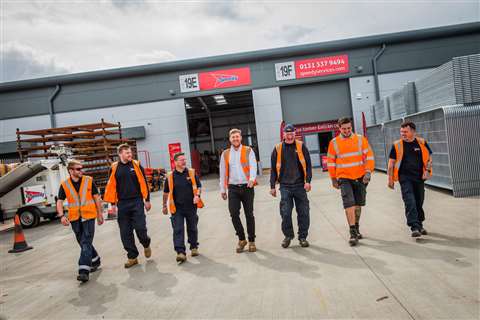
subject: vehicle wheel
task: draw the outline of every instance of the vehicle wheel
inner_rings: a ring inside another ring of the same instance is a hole
[[[39,210],[35,208],[30,207],[22,210],[19,214],[20,223],[21,223],[23,228],[32,228],[38,226],[38,225],[40,221],[40,214]]]

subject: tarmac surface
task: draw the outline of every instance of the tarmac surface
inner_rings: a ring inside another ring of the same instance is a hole
[[[331,188],[327,174],[315,170],[312,190],[309,194],[311,211],[310,248],[301,248],[295,239],[289,249],[281,249],[282,234],[280,229],[279,198],[274,199],[268,193],[267,176],[262,177],[256,190],[255,207],[258,253],[235,253],[236,240],[225,200],[220,200],[217,179],[204,180],[205,208],[199,211],[199,239],[201,256],[192,259],[189,254],[187,263],[177,266],[172,241],[172,230],[169,218],[161,213],[161,191],[152,195],[153,210],[146,216],[154,254],[147,261],[141,253],[139,265],[127,270],[122,267],[126,257],[120,241],[117,221],[109,221],[97,228],[94,243],[102,258],[102,266],[86,284],[78,284],[76,277],[79,248],[70,227],[63,227],[58,221],[46,222],[37,228],[24,230],[27,241],[34,249],[18,254],[6,253],[12,246],[12,230],[0,233],[0,319],[200,319],[434,319],[476,319],[480,318],[479,305],[479,238],[480,198],[455,198],[447,192],[428,188],[424,207],[427,215],[425,226],[430,234],[418,240],[411,238],[405,220],[403,204],[398,186],[394,191],[386,189],[386,174],[376,172],[368,188],[367,203],[362,216],[361,227],[364,238],[356,248],[347,244],[348,230],[338,191]]]

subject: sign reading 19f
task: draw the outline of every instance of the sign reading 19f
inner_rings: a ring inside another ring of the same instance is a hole
[[[293,61],[289,61],[289,62],[276,63],[275,65],[276,75],[276,79],[277,81],[284,80],[289,80],[294,79],[296,78],[294,62]]]
[[[189,74],[185,75],[180,75],[179,78],[181,92],[191,92],[198,91],[200,90],[199,83],[199,79],[198,74]]]

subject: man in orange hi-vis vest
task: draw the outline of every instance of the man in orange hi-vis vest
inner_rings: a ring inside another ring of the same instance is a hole
[[[149,258],[152,252],[150,246],[151,240],[147,233],[146,218],[145,211],[151,210],[150,195],[143,168],[138,161],[133,159],[132,151],[129,145],[122,144],[117,147],[119,161],[112,164],[109,174],[109,178],[105,190],[104,201],[109,202],[116,205],[118,209],[118,215],[117,220],[119,225],[121,241],[127,253],[127,262],[123,265],[126,269],[138,264],[138,258],[139,253],[135,243],[134,230],[143,247],[145,257]]]
[[[239,240],[236,249],[236,253],[242,253],[247,244],[244,229],[240,217],[240,208],[243,206],[246,218],[248,237],[248,252],[256,252],[255,237],[255,220],[253,211],[254,193],[254,187],[256,184],[257,164],[254,152],[251,148],[242,144],[242,139],[241,130],[234,128],[229,131],[229,139],[231,147],[223,151],[220,161],[220,187],[221,197],[226,201],[228,197],[228,206],[234,228],[237,236]]]
[[[82,164],[77,161],[73,160],[68,163],[67,167],[70,177],[66,180],[62,182],[59,189],[58,198],[56,206],[57,210],[57,216],[61,217],[61,221],[64,226],[71,225],[77,241],[81,248],[81,252],[79,260],[79,273],[77,277],[78,281],[85,282],[89,280],[89,273],[96,271],[100,264],[100,258],[96,250],[93,245],[93,241],[95,228],[95,218],[99,225],[103,224],[103,219],[100,195],[92,177],[83,175],[82,168]],[[64,215],[64,201],[67,199],[68,215]]]
[[[411,230],[411,236],[416,238],[427,234],[426,230],[423,226],[425,215],[423,208],[425,189],[424,184],[427,179],[431,178],[432,174],[432,150],[425,139],[416,136],[416,126],[413,122],[407,121],[400,125],[400,133],[401,139],[394,142],[389,155],[388,170],[388,187],[394,189],[394,182],[399,182],[405,207],[405,213],[407,220],[407,224]]]
[[[199,256],[198,245],[198,221],[197,208],[202,208],[204,205],[201,196],[201,183],[193,168],[187,168],[185,154],[182,152],[177,152],[174,156],[175,169],[167,174],[167,180],[164,185],[163,204],[163,214],[170,212],[173,231],[173,238],[174,248],[177,253],[176,262],[181,263],[186,262],[185,231],[185,223],[187,229],[188,241],[190,245],[191,257]]]
[[[272,152],[271,157],[270,194],[276,198],[276,183],[280,184],[280,213],[282,220],[281,228],[285,237],[281,244],[282,248],[288,248],[294,236],[294,231],[292,221],[292,214],[294,203],[297,211],[298,231],[298,239],[301,247],[309,247],[307,239],[310,223],[310,213],[309,200],[307,194],[311,190],[312,168],[309,152],[304,143],[295,139],[295,127],[291,124],[287,124],[283,130],[283,141],[275,146]]]
[[[352,132],[352,122],[350,118],[341,118],[338,123],[340,128],[340,134],[331,140],[329,145],[327,157],[328,169],[332,182],[333,188],[341,190],[341,194],[346,215],[350,230],[350,238],[349,242],[351,246],[355,246],[362,237],[359,228],[359,223],[361,211],[361,207],[365,205],[366,199],[366,188],[370,180],[374,167],[374,156],[367,139],[361,135]]]

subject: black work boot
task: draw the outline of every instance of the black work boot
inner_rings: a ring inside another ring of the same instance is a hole
[[[288,248],[291,242],[292,238],[288,237],[285,237],[283,241],[282,242],[281,246],[284,248]]]
[[[78,277],[77,275],[77,280],[83,283],[87,282],[88,280],[89,282],[89,274],[87,273],[79,273]]]
[[[356,222],[355,226],[357,234],[357,238],[360,239],[364,238],[363,237],[359,230],[359,224],[357,223]]]
[[[353,225],[354,226],[350,226],[350,238],[349,242],[350,246],[356,246],[358,242],[358,236],[356,227]]]
[[[428,235],[428,233],[426,229],[422,227],[420,231],[421,234],[424,235]]]
[[[305,239],[299,239],[299,243],[301,247],[309,247],[309,242]]]
[[[421,237],[422,234],[421,233],[419,230],[412,230],[411,237],[416,237],[414,238]]]

